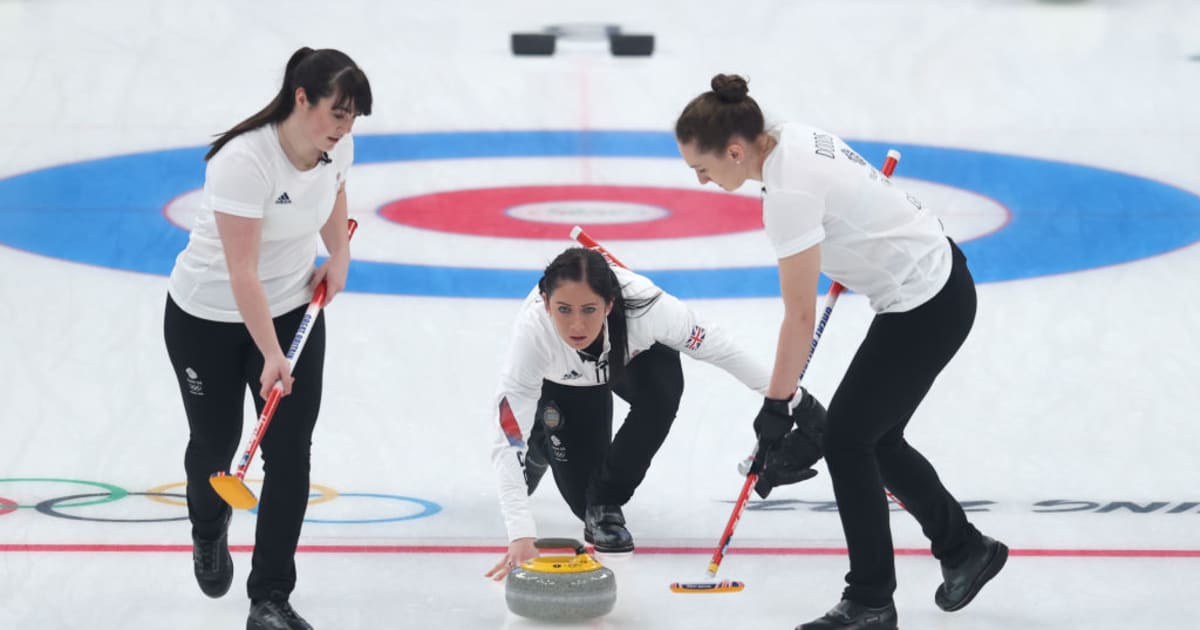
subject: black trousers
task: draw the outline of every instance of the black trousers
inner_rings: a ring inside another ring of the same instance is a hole
[[[190,430],[184,461],[187,478],[187,503],[193,534],[209,539],[219,535],[229,507],[212,489],[208,481],[212,472],[229,471],[242,435],[245,393],[249,390],[260,415],[265,401],[258,396],[263,359],[243,323],[214,322],[186,314],[168,297],[164,319],[164,333],[168,354],[177,377]],[[293,371],[295,382],[291,395],[282,398],[260,446],[264,468],[264,479],[259,496],[254,552],[246,590],[252,600],[287,599],[296,582],[295,552],[308,502],[311,438],[320,407],[325,346],[325,329],[323,312],[313,325],[303,352]],[[283,349],[291,344],[307,305],[275,318],[274,327]]]
[[[678,352],[657,344],[637,355],[628,365],[624,377],[611,389],[607,386],[573,387],[545,381],[529,443],[542,444],[560,492],[574,513],[582,520],[588,505],[625,505],[644,478],[653,458],[665,440],[676,415],[683,390],[683,375]],[[630,404],[629,412],[614,438],[612,432],[612,391]]]
[[[850,565],[844,597],[870,606],[890,602],[896,586],[893,546],[889,524],[889,507],[884,487],[891,491],[921,525],[936,558],[953,567],[981,540],[979,532],[969,523],[961,506],[943,485],[931,464],[903,438],[905,427],[936,378],[964,342],[972,326],[976,310],[975,286],[962,251],[951,241],[953,268],[945,287],[932,299],[909,312],[877,314],[828,407],[828,428],[825,440],[826,459],[849,552]]]

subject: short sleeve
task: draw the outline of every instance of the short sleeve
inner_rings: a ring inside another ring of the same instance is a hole
[[[826,237],[822,222],[825,210],[823,201],[813,194],[801,191],[787,190],[772,190],[763,196],[763,218],[765,230],[778,259],[789,257],[820,243]]]
[[[249,154],[239,151],[221,152],[213,157],[207,165],[203,197],[205,205],[213,211],[249,218],[263,218],[264,207],[271,192],[271,186],[263,166]]]

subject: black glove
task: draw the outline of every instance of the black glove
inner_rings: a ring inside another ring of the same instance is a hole
[[[790,407],[790,398],[785,400],[764,398],[764,403],[754,421],[753,426],[758,438],[758,452],[761,457],[756,457],[756,461],[761,461],[766,453],[777,444],[792,427],[794,423]]]
[[[817,473],[811,468],[823,455],[822,443],[826,424],[824,407],[809,392],[800,389],[801,400],[790,418],[797,426],[787,432],[782,438],[771,443],[764,444],[762,432],[760,430],[760,447],[751,471],[759,474],[759,479],[755,486],[756,494],[765,499],[774,487],[795,483],[814,477]],[[756,430],[760,422],[756,419]],[[788,409],[785,402],[784,413]],[[767,406],[765,402],[764,413]]]
[[[766,499],[775,487],[797,483],[817,476],[817,471],[811,468],[792,471],[788,471],[777,468],[772,468],[768,465],[764,473],[760,475],[754,486],[755,493],[762,499]]]
[[[802,399],[793,411],[793,417],[797,430],[803,433],[818,445],[822,445],[826,428],[826,410],[822,404],[806,390],[801,389]]]
[[[778,444],[763,456],[763,466],[754,488],[758,495],[765,499],[773,488],[796,483],[815,477],[818,473],[812,467],[823,455],[820,443],[799,429],[793,429]]]

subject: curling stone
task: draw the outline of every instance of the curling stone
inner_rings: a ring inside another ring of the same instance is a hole
[[[540,555],[511,570],[506,579],[506,600],[509,611],[528,618],[549,621],[571,621],[588,619],[604,615],[612,610],[616,599],[615,574],[590,556],[581,542],[567,538],[548,538],[535,540],[535,546],[540,550],[571,550],[574,555]]]

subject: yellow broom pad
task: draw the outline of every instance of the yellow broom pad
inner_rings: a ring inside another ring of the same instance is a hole
[[[222,472],[213,474],[210,478],[210,484],[216,493],[231,506],[238,509],[251,509],[255,507],[258,501],[254,494],[244,482],[244,481],[236,476]]]

